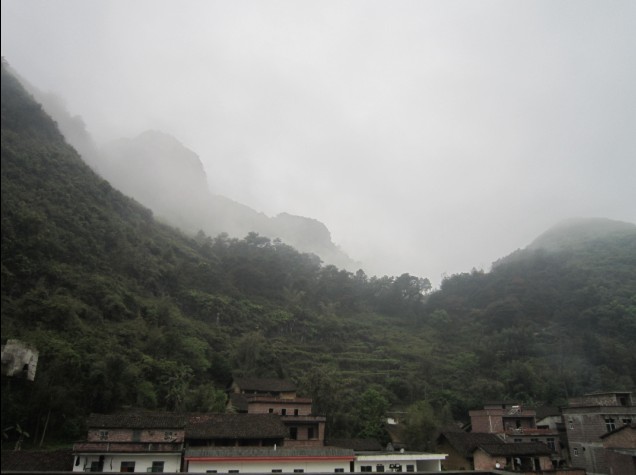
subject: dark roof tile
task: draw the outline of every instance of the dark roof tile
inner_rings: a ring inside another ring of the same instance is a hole
[[[475,449],[482,444],[493,444],[504,443],[497,435],[489,433],[471,433],[455,431],[450,431],[448,432],[443,432],[440,437],[445,437],[452,447],[453,447],[465,457],[471,457]]]
[[[274,414],[203,414],[191,416],[186,428],[186,437],[192,439],[243,439],[284,438],[287,434],[287,430],[280,417]]]
[[[477,447],[492,456],[517,456],[540,455],[551,455],[551,451],[546,444],[538,442],[516,443],[506,443],[502,442],[497,444],[481,444]]]
[[[185,414],[162,412],[132,412],[134,413],[103,414],[91,414],[86,422],[89,429],[125,428],[128,429],[183,429],[186,424],[187,418]]]

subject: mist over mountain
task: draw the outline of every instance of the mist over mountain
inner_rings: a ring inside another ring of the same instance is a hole
[[[526,260],[539,256],[554,254],[562,254],[575,255],[581,253],[587,253],[595,249],[602,249],[612,245],[622,249],[626,248],[632,250],[633,254],[625,254],[629,261],[636,259],[636,224],[613,220],[605,218],[579,218],[568,219],[556,224],[537,237],[523,249],[519,249],[506,256],[499,259],[492,264],[493,270],[502,265],[513,262]]]
[[[607,219],[608,218],[574,218],[560,222],[536,238],[532,243],[527,246],[527,249],[532,250],[542,249],[550,251],[563,251],[591,245],[595,241],[604,240],[624,236],[628,236],[633,235],[636,231],[636,224]]]
[[[117,188],[151,209],[157,217],[191,234],[201,230],[212,236],[225,233],[233,237],[243,237],[252,232],[274,239],[279,239],[303,252],[309,252],[317,255],[326,263],[350,270],[358,270],[363,264],[353,260],[333,242],[328,228],[316,219],[289,214],[284,212],[272,217],[221,195],[211,192],[203,165],[197,154],[170,135],[160,131],[152,130],[146,131],[133,138],[124,138],[99,146],[94,143],[81,117],[71,115],[60,97],[52,93],[43,93],[17,74],[29,92],[33,94],[55,121],[68,142],[75,147],[87,164]]]
[[[327,263],[351,270],[357,270],[361,265],[354,262],[332,242],[330,233],[325,225],[314,219],[282,213],[272,218],[223,196],[214,194],[209,191],[205,170],[198,156],[172,136],[158,131],[147,131],[134,138],[117,140],[101,148],[102,159],[97,167],[112,184],[152,209],[158,217],[191,233],[202,229],[206,234],[214,236],[224,233],[234,237],[243,237],[252,231],[275,240],[279,239],[301,251],[314,253]]]

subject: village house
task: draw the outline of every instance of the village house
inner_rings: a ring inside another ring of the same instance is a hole
[[[285,440],[285,447],[322,447],[324,443],[326,418],[322,415],[313,415],[312,399],[297,396],[297,392],[295,384],[289,381],[281,379],[247,378],[236,378],[230,388],[228,402],[229,410],[240,413],[257,414],[279,414],[283,423],[287,428],[287,434]]]
[[[442,463],[442,469],[447,470],[474,470],[474,452],[480,445],[501,443],[502,441],[497,435],[489,433],[480,433],[457,431],[447,431],[442,433],[438,436],[436,447],[438,451],[447,454],[446,458]]]
[[[184,445],[187,419],[183,414],[165,413],[135,413],[133,414],[116,414],[112,415],[92,414],[87,420],[88,432],[86,441],[75,443],[73,449],[74,457],[73,471],[108,472],[178,472],[181,468],[181,458]]]
[[[480,444],[473,452],[474,470],[485,470],[504,469],[519,472],[542,471],[553,470],[553,466],[550,458],[551,451],[545,444],[537,442],[513,443],[507,443],[500,441],[499,443],[491,444]]]
[[[636,420],[636,408],[633,393],[627,392],[605,392],[588,394],[582,397],[569,399],[566,407],[562,408],[569,443],[572,466],[584,468],[589,475],[602,475],[611,474],[608,462],[609,447],[605,447],[603,436],[614,431],[622,426],[629,425]],[[636,446],[631,446],[626,449],[636,449]]]
[[[544,420],[540,427],[537,423],[537,411],[523,406],[517,403],[505,402],[492,402],[484,405],[483,409],[469,411],[473,433],[488,433],[497,434],[503,441],[517,443],[543,443],[550,449],[552,465],[556,467],[564,466],[567,462],[566,449],[566,440],[554,421]]]
[[[350,472],[434,472],[441,471],[441,462],[447,454],[415,452],[401,450],[397,452],[393,451],[367,452],[355,452],[355,460],[352,464]]]
[[[114,472],[166,472],[247,473],[360,472],[439,471],[445,455],[418,452],[366,451],[357,452],[350,448],[328,446],[314,447],[289,447],[285,445],[286,428],[279,414],[184,414],[162,413],[131,413],[129,414],[107,415],[92,414],[88,420],[88,440],[74,444],[73,471]]]

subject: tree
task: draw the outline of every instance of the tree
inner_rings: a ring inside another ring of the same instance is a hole
[[[410,406],[407,411],[404,434],[408,449],[411,450],[420,450],[429,451],[434,450],[434,438],[439,427],[439,421],[432,406],[425,400],[420,400]]]
[[[388,435],[385,428],[386,412],[389,407],[388,400],[379,392],[372,388],[370,388],[360,395],[354,408],[352,408],[354,429],[354,436],[364,438],[372,438],[380,441],[384,443],[388,441]]]

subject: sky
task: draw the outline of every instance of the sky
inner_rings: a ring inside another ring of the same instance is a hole
[[[182,0],[3,0],[1,4],[1,53],[11,66],[41,91],[58,93],[72,114],[81,116],[98,144],[152,129],[169,133],[198,154],[207,172],[210,189],[272,216],[285,212],[318,219],[329,228],[334,242],[372,274],[400,275],[405,272],[430,279],[435,286],[447,275],[479,269],[488,271],[492,262],[527,244],[554,224],[571,217],[604,217],[636,224],[636,2],[632,0],[534,0],[308,1]]]

